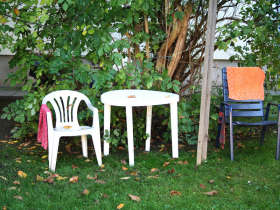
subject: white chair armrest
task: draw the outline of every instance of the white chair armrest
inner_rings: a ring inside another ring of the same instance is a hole
[[[51,114],[50,112],[47,112],[47,119],[48,133],[52,132],[53,130],[53,124]]]
[[[92,104],[87,104],[87,106],[93,113],[97,112],[98,114],[98,109],[91,105]]]
[[[90,104],[87,104],[88,108],[93,112],[93,123],[92,127],[95,127],[99,132],[100,127],[99,129],[99,118],[98,109]]]

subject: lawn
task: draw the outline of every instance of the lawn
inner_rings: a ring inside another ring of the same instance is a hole
[[[180,148],[180,159],[171,159],[170,151],[154,146],[151,152],[147,153],[141,148],[135,152],[135,167],[128,167],[127,151],[119,149],[113,152],[108,156],[103,158],[104,167],[97,167],[94,151],[90,150],[88,159],[81,157],[80,147],[71,148],[76,151],[71,153],[67,147],[69,141],[60,144],[60,152],[57,163],[56,174],[52,174],[47,170],[48,164],[46,153],[41,147],[34,143],[1,140],[0,147],[0,209],[117,209],[117,207],[124,209],[250,209],[280,209],[280,162],[274,159],[275,154],[276,134],[270,131],[271,136],[267,137],[263,146],[259,146],[258,139],[244,140],[235,147],[235,162],[229,160],[228,142],[224,150],[215,150],[210,143],[208,160],[199,167],[195,167],[196,157],[196,150],[185,147]]]

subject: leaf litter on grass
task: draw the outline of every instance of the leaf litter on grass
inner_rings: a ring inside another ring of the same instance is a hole
[[[129,194],[128,195],[131,199],[131,200],[139,202],[141,201],[140,197],[135,195]]]

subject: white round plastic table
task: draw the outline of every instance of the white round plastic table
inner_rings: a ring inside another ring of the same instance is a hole
[[[146,132],[148,136],[146,140],[145,150],[150,152],[151,121],[152,123],[152,105],[159,105],[170,104],[171,127],[172,139],[172,158],[178,158],[178,122],[177,103],[179,100],[179,95],[171,93],[158,91],[144,90],[130,90],[115,90],[107,92],[101,95],[101,100],[104,105],[104,135],[107,131],[110,135],[110,124],[111,106],[121,106],[126,107],[126,111],[127,133],[128,143],[129,165],[134,167],[134,151],[133,132],[133,128],[132,107],[137,106],[147,106],[146,121]],[[109,144],[104,138],[104,154],[105,156],[109,154]]]

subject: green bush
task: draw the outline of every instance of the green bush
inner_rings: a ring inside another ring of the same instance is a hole
[[[157,23],[157,15],[161,9],[162,1],[131,1],[129,7],[124,7],[126,1],[119,0],[113,1],[98,0],[94,1],[88,0],[79,1],[67,0],[42,0],[39,5],[36,0],[28,1],[2,1],[0,9],[0,19],[3,24],[0,25],[0,48],[9,48],[14,54],[9,66],[16,69],[8,78],[11,85],[21,84],[23,90],[28,93],[23,98],[11,104],[3,110],[2,119],[15,120],[16,126],[13,130],[13,137],[21,139],[35,137],[37,132],[39,110],[43,97],[52,91],[64,89],[77,90],[87,95],[95,107],[102,111],[104,106],[100,101],[101,94],[107,91],[118,89],[141,89],[165,91],[176,93],[180,92],[181,84],[176,80],[171,80],[166,71],[160,72],[155,70],[155,60],[149,59],[144,48],[140,45],[150,38],[150,49],[156,50],[163,41],[165,30]],[[179,137],[181,141],[193,145],[196,141],[199,121],[200,95],[195,93],[187,97],[181,97],[178,107],[179,117]],[[170,137],[169,106],[160,106],[153,109],[154,116],[153,123],[153,138],[158,136],[159,140],[167,141]],[[112,108],[112,134],[109,140],[114,146],[126,141],[125,111],[120,111],[121,108]],[[140,108],[134,108],[134,117],[135,138],[139,146],[144,145],[142,140],[146,138],[145,127],[145,110]],[[143,18],[148,12],[151,19],[150,26],[150,33],[158,35],[149,37],[143,30],[139,32],[136,26],[143,24]],[[82,108],[78,120],[89,120],[90,114]],[[113,33],[121,34],[121,39],[114,39]],[[103,122],[103,114],[100,113],[101,130]],[[217,117],[216,113],[210,116],[215,121]],[[130,38],[127,33],[133,32],[134,36]],[[210,127],[215,127],[216,123],[211,122]],[[10,21],[15,24],[4,24]],[[126,62],[125,58],[129,58]]]

